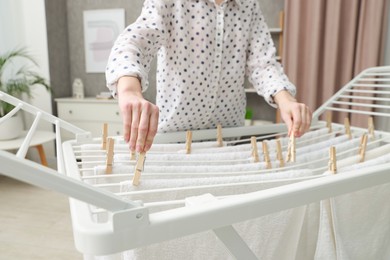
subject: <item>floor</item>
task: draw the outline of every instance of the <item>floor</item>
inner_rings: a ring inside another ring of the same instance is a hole
[[[69,206],[67,197],[54,192],[41,189],[12,179],[4,176],[0,174],[0,260],[26,259],[33,260],[37,259],[42,260],[48,259],[53,260],[75,260],[82,259],[82,255],[76,250],[73,241],[73,237],[69,210]]]

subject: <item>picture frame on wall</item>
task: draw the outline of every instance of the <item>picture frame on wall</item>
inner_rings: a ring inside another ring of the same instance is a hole
[[[112,47],[117,37],[125,29],[125,9],[101,9],[97,10],[87,10],[83,12],[84,30],[85,63],[87,73],[104,73],[109,55]]]

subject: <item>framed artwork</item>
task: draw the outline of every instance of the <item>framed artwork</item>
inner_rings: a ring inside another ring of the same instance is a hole
[[[85,49],[86,71],[88,73],[104,73],[109,55],[112,47],[117,37],[125,28],[125,9],[101,9],[99,10],[88,10],[83,12],[84,26],[84,43]]]

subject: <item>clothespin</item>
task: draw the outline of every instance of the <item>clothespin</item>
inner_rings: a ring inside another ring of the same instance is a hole
[[[329,152],[329,160],[328,169],[331,173],[336,174],[337,172],[337,167],[336,152],[336,148],[333,146],[331,146]]]
[[[222,127],[219,123],[217,126],[217,145],[218,147],[222,147],[223,145],[222,131]]]
[[[259,158],[257,147],[257,141],[255,136],[252,136],[251,139],[252,152],[252,156],[254,160],[254,162],[258,162],[260,161]]]
[[[107,149],[107,141],[108,131],[108,127],[107,123],[105,123],[103,124],[102,135],[102,149],[105,150]]]
[[[108,138],[107,154],[106,163],[106,169],[105,173],[107,174],[111,174],[112,172],[113,161],[114,151],[114,139],[112,138]]]
[[[131,161],[135,161],[136,159],[136,153],[132,151],[131,150],[131,155],[130,159]]]
[[[140,182],[141,173],[144,169],[145,157],[145,152],[139,154],[137,162],[135,168],[135,170],[133,178],[132,183],[134,186],[138,186]]]
[[[370,134],[371,138],[371,139],[375,139],[375,134],[374,121],[373,117],[369,117],[368,120],[368,133]]]
[[[192,131],[187,131],[186,134],[186,154],[190,154],[191,152],[192,135]]]
[[[264,160],[266,163],[266,169],[271,169],[272,167],[269,155],[267,142],[265,141],[263,141],[262,144],[264,159]]]
[[[291,133],[288,145],[287,156],[286,162],[295,162],[296,158],[296,144],[295,137],[294,133]]]
[[[279,165],[280,167],[284,167],[284,161],[282,153],[281,143],[279,139],[277,139],[276,142],[277,154],[277,158],[279,161]]]
[[[352,139],[351,131],[350,129],[350,125],[349,118],[347,117],[345,117],[344,120],[345,134],[349,137],[347,138]]]
[[[367,145],[367,134],[363,134],[363,137],[362,135],[361,140],[359,148],[360,162],[364,162],[365,158],[366,149]]]
[[[326,123],[327,121],[326,125],[329,130],[328,133],[332,133],[332,112],[329,111],[327,114],[326,119]]]

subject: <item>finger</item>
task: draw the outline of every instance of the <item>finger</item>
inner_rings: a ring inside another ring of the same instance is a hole
[[[126,143],[128,143],[129,142],[132,118],[132,111],[126,110],[123,114],[122,112],[123,130],[123,136]]]
[[[286,125],[288,130],[288,136],[290,136],[292,131],[292,122],[293,122],[290,114],[286,114],[288,115],[282,115],[282,118]]]
[[[308,114],[308,110],[306,106],[304,105],[302,105],[300,109],[301,113],[301,117],[302,119],[301,124],[298,131],[299,132],[299,136],[303,135],[307,130],[309,123]]]
[[[151,148],[154,138],[157,133],[158,124],[159,112],[158,108],[156,106],[150,117],[149,124],[149,128],[145,143],[145,152],[149,150]]]
[[[138,105],[134,105],[132,111],[132,118],[130,131],[129,144],[130,149],[132,152],[136,151],[136,143],[138,135],[138,131],[140,119],[140,110]]]
[[[140,119],[140,123],[139,124],[137,141],[136,146],[136,151],[139,152],[143,152],[144,150],[145,142],[149,127],[149,123],[150,113],[149,105],[144,105],[142,108]]]
[[[305,108],[307,108],[306,119],[306,127],[305,132],[308,132],[310,129],[312,118],[312,114],[311,110],[307,107]]]
[[[299,131],[300,127],[301,127],[302,121],[301,113],[300,109],[296,109],[292,111],[292,121],[293,119],[292,128],[292,134],[293,134],[298,137],[301,135]]]

